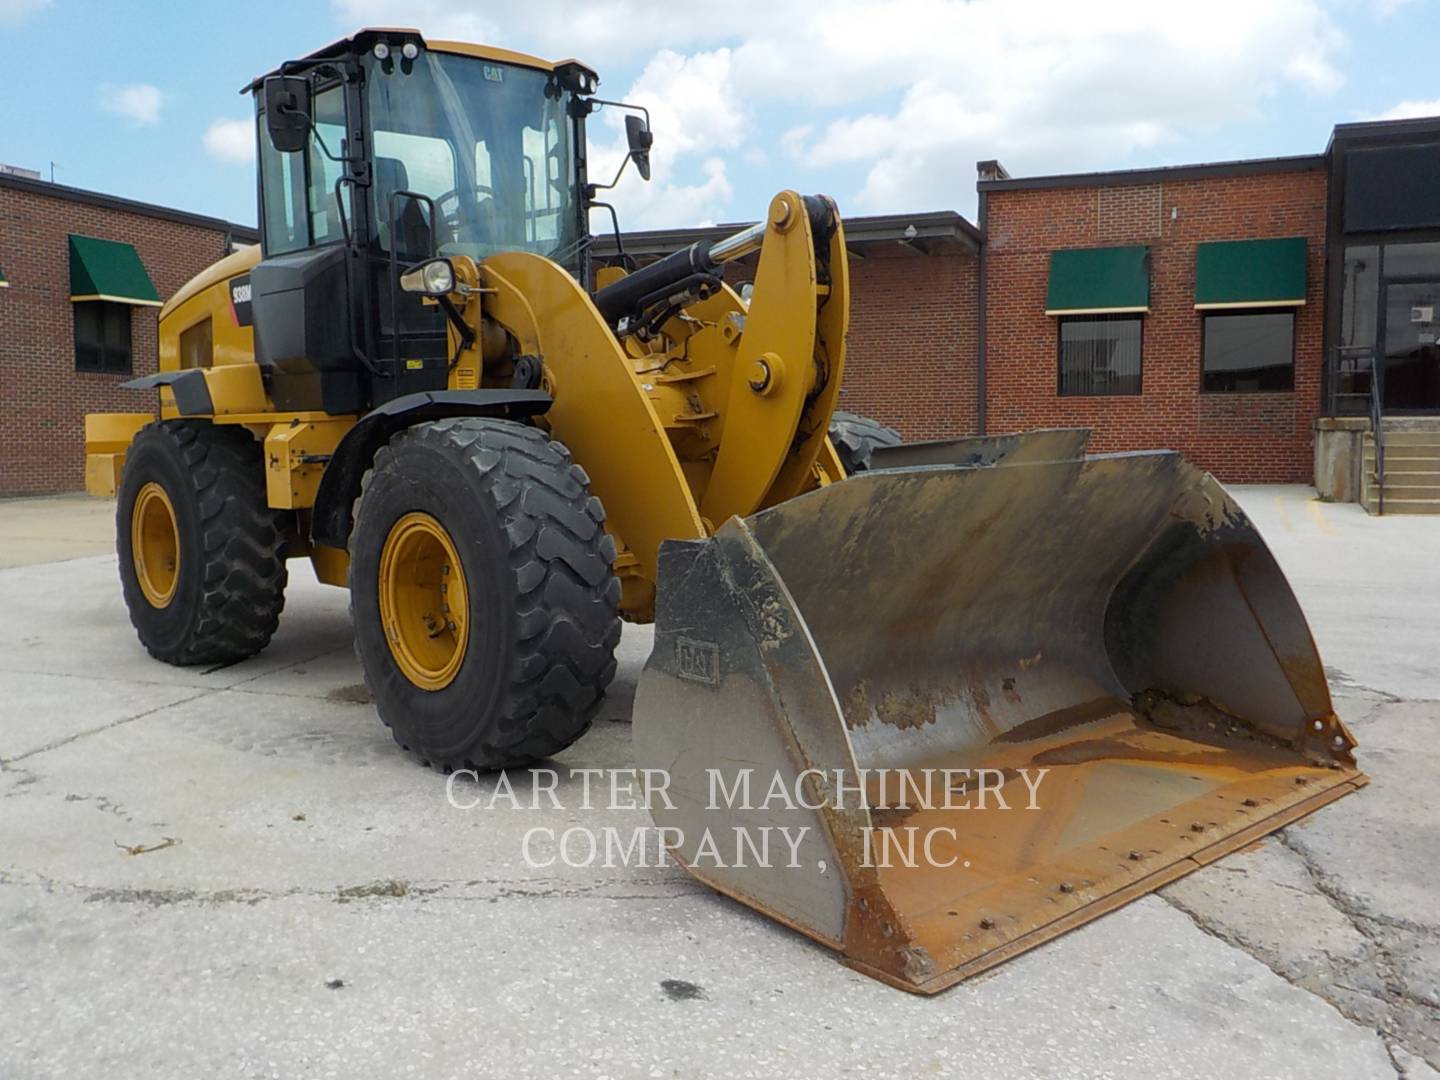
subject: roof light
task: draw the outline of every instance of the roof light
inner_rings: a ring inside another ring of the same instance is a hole
[[[377,59],[382,61],[388,58],[390,54],[390,46],[384,41],[375,42],[373,49],[373,54]]]
[[[409,60],[413,60],[417,58],[419,50],[417,45],[413,42],[406,42],[402,47],[401,51],[404,59]]]

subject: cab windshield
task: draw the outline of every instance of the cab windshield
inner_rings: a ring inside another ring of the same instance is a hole
[[[374,172],[372,212],[381,249],[419,258],[426,255],[431,228],[438,252],[482,258],[498,252],[525,250],[571,265],[578,255],[578,214],[576,210],[572,130],[563,95],[547,72],[471,57],[426,51],[415,60],[410,74],[404,74],[399,63],[383,64],[371,57],[367,77]],[[434,200],[434,221],[411,200],[391,200],[397,191],[414,191]]]

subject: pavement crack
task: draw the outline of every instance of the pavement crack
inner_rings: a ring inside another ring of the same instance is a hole
[[[73,734],[46,744],[38,748],[0,760],[0,764],[9,765],[46,753],[73,743],[153,715],[164,710],[188,703],[217,692],[213,689],[203,689],[194,694],[147,709],[133,715],[125,717],[97,727]]]
[[[299,658],[282,666],[267,669],[237,681],[226,688],[233,690],[239,690],[256,681],[283,672],[291,671],[295,668],[315,662],[336,654],[351,652],[353,647],[344,645],[328,648],[321,652]],[[243,691],[247,692],[266,692],[264,691]]]
[[[666,901],[692,897],[709,891],[699,884],[681,881],[654,883],[653,891],[643,882],[562,883],[544,880],[504,879],[419,883],[391,879],[328,887],[295,887],[281,888],[242,885],[219,889],[174,888],[146,888],[92,885],[62,881],[42,873],[19,875],[0,870],[0,886],[38,889],[50,894],[75,893],[83,903],[139,905],[154,908],[188,904],[219,906],[235,904],[252,905],[267,901],[297,898],[329,901],[341,904],[370,903],[398,900],[496,903],[503,900],[590,899],[605,901]]]
[[[1290,836],[1283,828],[1274,835],[1280,845],[1297,857],[1318,893],[1362,936],[1373,942],[1375,934],[1362,922],[1362,914],[1344,892],[1333,884],[1315,863],[1307,851]]]
[[[1376,927],[1381,927],[1404,934],[1429,937],[1433,929],[1365,910],[1333,880],[1289,830],[1281,830],[1274,835],[1279,843],[1298,860],[1319,895],[1344,919],[1367,944],[1367,960],[1384,991],[1333,983],[1338,987],[1370,998],[1386,1010],[1388,1025],[1376,1027],[1394,1058],[1391,1042],[1440,1069],[1440,1048],[1428,1039],[1429,1045],[1417,1045],[1405,1035],[1412,1013],[1418,1013],[1420,1028],[1433,1031],[1440,1022],[1440,1008],[1410,992],[1399,973],[1391,946]]]
[[[1327,665],[1324,670],[1328,680],[1332,685],[1348,691],[1357,691],[1361,693],[1369,694],[1381,699],[1381,704],[1390,704],[1402,702],[1406,699],[1391,692],[1362,683],[1340,669]]]
[[[1313,985],[1278,963],[1263,950],[1252,948],[1242,937],[1183,903],[1165,890],[1159,890],[1154,895],[1190,920],[1200,931],[1244,953],[1290,985],[1315,997],[1329,1006],[1350,1022],[1376,1033],[1399,1076],[1405,1076],[1396,1060],[1395,1045],[1425,1060],[1433,1066],[1437,1063],[1420,1046],[1412,1045],[1398,1029],[1405,1025],[1394,1013],[1396,998],[1428,1012],[1432,1010],[1406,995],[1389,972],[1376,963],[1385,985],[1386,994],[1335,980],[1327,988],[1341,990],[1375,1002],[1385,1013],[1386,1022],[1380,1024],[1342,996],[1325,994],[1326,985]],[[1342,911],[1370,944],[1372,952],[1386,955],[1382,946],[1347,911]]]

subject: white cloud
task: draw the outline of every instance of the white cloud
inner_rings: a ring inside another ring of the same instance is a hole
[[[780,136],[780,147],[787,157],[794,159],[798,159],[803,156],[806,150],[806,142],[814,130],[813,124],[801,124],[787,130]]]
[[[734,0],[701,19],[686,5],[629,0],[591,0],[582,7],[556,0],[498,0],[471,7],[449,0],[330,0],[344,25],[417,25],[427,34],[480,40],[552,57],[579,56],[605,67],[645,65],[628,94],[607,86],[608,96],[632,99],[647,92],[656,116],[655,183],[637,195],[631,182],[615,198],[643,216],[638,225],[689,224],[717,215],[733,220],[756,212],[715,202],[730,185],[715,182],[757,150],[810,169],[833,169],[864,177],[848,192],[827,177],[812,177],[856,210],[883,211],[951,206],[969,199],[976,159],[998,157],[1017,174],[1115,166],[1134,152],[1257,121],[1277,93],[1330,94],[1343,82],[1338,65],[1346,44],[1332,17],[1333,0],[1209,0],[1202,19],[1153,0],[834,0],[821,7],[797,0]],[[608,180],[601,162],[617,163],[624,144],[599,121],[592,126],[594,174]],[[662,213],[696,215],[683,221],[658,221]],[[772,125],[757,139],[755,118]]]
[[[899,106],[890,111],[871,111],[833,121],[812,141],[791,148],[800,158],[820,165],[857,164],[867,167],[866,180],[852,203],[865,210],[952,205],[972,180],[975,160],[999,156],[1016,174],[1075,170],[1113,164],[1136,150],[1259,116],[1266,97],[1287,85],[1312,93],[1330,92],[1341,81],[1332,60],[1341,43],[1326,15],[1313,0],[1279,0],[1265,4],[1216,0],[1203,22],[1178,19],[1167,6],[1123,0],[1102,4],[1061,3],[1045,0],[953,4],[932,0],[901,0],[884,20],[870,4],[849,5],[827,30],[832,52],[848,61],[850,77],[901,91]],[[743,48],[736,53],[742,86],[763,75],[746,67]],[[788,74],[768,64],[763,70]]]
[[[204,148],[216,160],[230,164],[249,164],[255,160],[255,123],[253,119],[229,119],[221,118],[212,122],[204,134],[203,139]]]
[[[157,87],[149,84],[131,84],[125,85],[103,84],[100,89],[100,106],[104,110],[126,118],[137,124],[149,126],[158,123],[160,111],[166,98]]]
[[[0,23],[17,22],[42,9],[50,6],[51,0],[0,0]]]
[[[1429,100],[1409,100],[1403,101],[1375,117],[1378,120],[1393,120],[1440,116],[1440,98]]]
[[[648,109],[654,141],[651,157],[653,182],[639,183],[632,176],[610,194],[627,228],[655,228],[709,223],[721,215],[732,195],[726,160],[716,152],[739,149],[750,128],[731,78],[731,57],[728,48],[685,57],[665,49],[655,55],[622,99]],[[592,121],[590,160],[592,179],[608,183],[628,149],[623,131],[623,111],[606,108]],[[693,170],[688,165],[693,162],[701,175],[690,182],[681,178]],[[597,227],[609,221],[608,213],[596,217]]]

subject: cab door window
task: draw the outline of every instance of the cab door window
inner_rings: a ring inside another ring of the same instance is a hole
[[[260,150],[260,166],[265,250],[268,255],[284,254],[312,246],[343,241],[342,212],[348,221],[350,212],[350,187],[341,184],[337,194],[336,183],[343,171],[343,165],[329,156],[343,157],[345,133],[344,97],[339,84],[314,95],[312,110],[314,128],[303,152],[281,153],[274,148],[266,131],[264,112],[257,115]]]
[[[306,148],[307,174],[307,210],[312,244],[317,245],[341,241],[345,238],[341,214],[349,215],[349,185],[335,186],[343,171],[342,163],[330,157],[343,157],[345,140],[345,113],[342,87],[338,84],[315,95],[313,101],[314,128]]]

